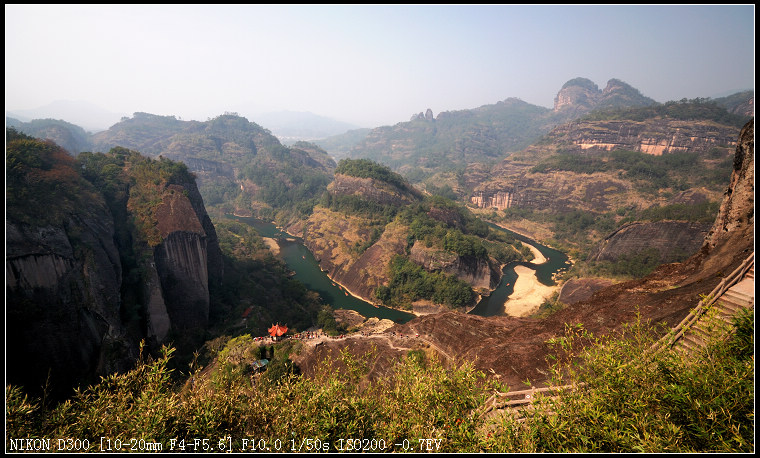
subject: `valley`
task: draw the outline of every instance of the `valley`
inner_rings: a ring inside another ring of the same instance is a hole
[[[471,110],[420,114],[407,122],[350,135],[350,147],[333,138],[330,152],[316,143],[298,142],[286,147],[266,128],[230,112],[201,123],[140,112],[91,137],[63,123],[18,123],[6,133],[7,192],[6,247],[9,383],[56,402],[74,398],[79,409],[114,392],[106,383],[133,384],[137,393],[157,387],[167,414],[181,416],[175,408],[205,411],[207,404],[227,413],[246,405],[260,417],[237,413],[247,423],[236,431],[287,429],[287,421],[261,407],[269,403],[309,402],[341,394],[355,402],[336,425],[363,411],[377,432],[393,422],[370,399],[417,389],[419,380],[436,381],[421,403],[423,412],[439,412],[441,401],[457,411],[444,421],[483,426],[473,415],[490,392],[554,385],[556,365],[565,358],[554,344],[578,335],[576,355],[593,348],[594,338],[611,339],[624,335],[630,324],[643,319],[648,340],[663,337],[754,250],[754,118],[705,99],[658,104],[619,80],[610,80],[604,91],[581,77],[563,85],[551,111],[513,99]],[[275,322],[289,327],[285,340],[269,340],[266,332]],[[217,432],[235,421],[228,418],[203,431]],[[219,407],[225,392],[235,404]],[[253,365],[266,358],[266,371]],[[71,395],[77,386],[89,394]],[[329,394],[307,394],[329,387]],[[60,147],[48,136],[66,140]]]

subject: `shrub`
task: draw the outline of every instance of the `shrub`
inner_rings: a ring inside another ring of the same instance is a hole
[[[564,358],[554,366],[555,384],[573,383],[583,388],[564,392],[555,398],[543,398],[535,415],[529,416],[521,426],[502,420],[503,440],[493,440],[495,450],[542,452],[750,452],[754,450],[754,372],[752,312],[739,315],[734,325],[734,333],[717,335],[700,354],[689,355],[673,350],[651,353],[649,349],[656,339],[653,327],[638,320],[624,327],[620,334],[597,337],[585,331],[582,326],[570,328],[569,335],[551,342],[564,350]]]
[[[371,382],[366,378],[378,355],[374,350],[357,356],[344,349],[336,359],[324,359],[310,378],[285,373],[276,383],[246,375],[230,377],[227,384],[214,384],[197,369],[189,382],[176,386],[167,365],[173,349],[165,349],[160,359],[141,359],[132,371],[103,378],[99,384],[77,392],[73,398],[53,408],[38,400],[30,400],[16,387],[6,386],[6,439],[75,437],[89,440],[95,452],[101,436],[125,442],[134,439],[161,445],[168,452],[171,440],[192,442],[195,437],[211,438],[216,451],[220,437],[235,451],[266,451],[243,448],[242,438],[254,438],[269,446],[271,451],[350,451],[348,437],[386,448],[365,451],[421,451],[418,439],[432,439],[438,452],[610,452],[754,452],[754,316],[751,310],[738,316],[730,332],[717,333],[703,352],[691,356],[675,351],[648,352],[656,338],[656,329],[638,319],[614,335],[596,337],[579,325],[568,326],[565,335],[547,342],[557,349],[553,371],[555,384],[575,383],[577,389],[560,392],[555,398],[538,398],[521,423],[508,415],[487,421],[478,415],[491,393],[506,388],[489,379],[470,362],[450,362],[445,365],[414,350],[398,360],[386,374]],[[277,348],[278,358],[287,359],[291,342]],[[238,347],[230,340],[227,349]]]

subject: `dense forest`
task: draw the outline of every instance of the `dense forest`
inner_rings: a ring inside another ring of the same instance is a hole
[[[621,120],[640,121],[653,118],[668,118],[680,120],[695,120],[708,121],[740,127],[747,122],[747,117],[730,113],[718,101],[707,98],[698,98],[694,99],[683,99],[679,101],[669,101],[662,104],[654,104],[644,107],[619,107],[595,110],[577,121]]]
[[[732,159],[721,154],[716,158],[721,160],[717,166],[705,166],[705,159],[690,153],[672,153],[660,156],[655,156],[636,151],[614,150],[606,154],[591,156],[580,156],[576,154],[560,153],[543,160],[530,170],[535,173],[549,173],[553,171],[567,171],[585,174],[591,174],[599,172],[614,172],[620,177],[630,181],[642,192],[652,194],[664,189],[671,189],[675,191],[681,191],[702,186],[715,187],[727,183],[730,176]]]

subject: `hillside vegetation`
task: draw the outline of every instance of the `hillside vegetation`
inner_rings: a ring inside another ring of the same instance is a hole
[[[342,354],[339,361],[329,360],[309,379],[298,375],[292,366],[258,375],[249,373],[245,360],[263,354],[251,339],[232,339],[219,353],[215,364],[204,370],[195,366],[175,384],[169,364],[172,348],[155,360],[143,359],[128,373],[104,378],[100,383],[78,392],[71,400],[56,406],[26,396],[15,386],[6,386],[6,450],[18,445],[15,438],[77,438],[83,450],[98,452],[129,451],[170,451],[249,452],[253,451],[324,452],[356,451],[373,452],[432,451],[453,453],[478,452],[587,452],[606,453],[633,452],[750,452],[754,451],[753,314],[740,315],[731,333],[714,340],[703,353],[688,358],[670,351],[643,357],[652,342],[647,325],[639,321],[629,326],[617,337],[596,338],[579,326],[570,327],[564,337],[554,340],[559,357],[553,368],[556,383],[584,383],[584,389],[562,391],[556,398],[538,398],[535,410],[521,422],[508,415],[487,418],[479,415],[493,389],[508,390],[465,362],[449,367],[414,350],[398,361],[387,375],[369,384],[364,378],[371,355]],[[297,341],[274,346],[274,355],[299,351]],[[581,370],[573,363],[578,357],[586,362]]]
[[[42,141],[20,132],[13,128],[7,128],[6,133],[6,218],[37,225],[61,224],[65,222],[69,214],[77,212],[85,213],[90,205],[102,200],[95,189],[78,173],[74,159],[62,148],[51,141]],[[28,210],[49,208],[48,211],[31,212]]]
[[[208,283],[207,302],[208,317],[201,330],[170,329],[165,337],[177,347],[176,362],[189,362],[193,352],[208,338],[251,332],[262,336],[273,321],[284,320],[294,329],[305,329],[315,324],[322,304],[319,296],[291,277],[283,262],[274,257],[257,232],[248,225],[221,217],[205,226],[203,203],[195,185],[195,177],[185,164],[160,157],[154,159],[118,146],[105,153],[82,152],[75,158],[53,142],[34,139],[11,128],[7,129],[6,225],[14,235],[8,239],[6,260],[12,273],[7,299],[7,319],[11,325],[13,377],[41,387],[52,353],[69,349],[89,362],[98,358],[82,350],[83,345],[97,353],[101,346],[111,359],[102,363],[106,367],[131,367],[132,361],[118,360],[119,346],[136,351],[139,340],[147,339],[147,352],[159,349],[150,327],[155,318],[156,295],[163,304],[179,302],[181,316],[190,316],[189,296],[176,297],[165,288],[179,283],[180,277],[174,273],[162,284],[155,269],[169,234],[196,234],[204,239],[184,247],[185,251],[199,245],[205,253],[184,270],[196,269],[205,275],[197,283]],[[103,316],[111,329],[109,337],[95,336],[92,342],[81,342],[91,336],[79,328],[81,309]],[[87,374],[69,358],[64,369],[52,364],[56,395]],[[34,355],[40,370],[20,370],[29,365],[29,359],[17,355]],[[48,258],[60,264],[54,269],[47,269]],[[72,367],[70,381],[61,378]],[[29,330],[44,332],[39,337]]]
[[[125,118],[111,128],[92,137],[95,150],[104,150],[116,146],[128,147],[154,157],[160,156],[183,162],[196,174],[199,189],[209,210],[218,213],[256,214],[267,219],[278,217],[283,221],[293,217],[302,217],[309,214],[316,200],[330,181],[335,163],[326,153],[315,145],[302,141],[290,148],[284,146],[266,129],[234,113],[226,113],[203,122],[180,120],[173,116],[159,116],[146,113],[135,113],[132,118]]]
[[[342,159],[336,169],[335,179],[328,187],[305,226],[305,240],[335,278],[340,278],[341,272],[362,271],[364,276],[356,288],[369,298],[395,308],[410,309],[415,301],[426,300],[452,308],[471,306],[476,298],[474,290],[488,289],[499,280],[493,278],[498,267],[512,261],[530,259],[530,251],[519,242],[491,229],[462,205],[439,195],[424,195],[415,189],[402,177],[388,167],[367,159]],[[393,234],[393,246],[384,238],[386,233]]]

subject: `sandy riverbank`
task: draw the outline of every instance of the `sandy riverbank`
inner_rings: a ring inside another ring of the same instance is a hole
[[[514,291],[505,305],[505,314],[512,316],[526,316],[534,313],[546,298],[550,297],[560,286],[546,286],[539,282],[533,269],[522,266],[516,266],[515,271],[518,277],[514,286]],[[420,301],[410,310],[403,310],[418,317],[447,310],[445,306],[437,306],[428,301]],[[523,242],[531,251],[535,257],[530,263],[537,266],[548,261],[539,250],[533,245]],[[331,278],[340,287],[356,298],[377,306],[375,301],[360,296],[351,291],[342,284]],[[464,312],[468,313],[474,306]],[[482,297],[478,297],[477,304]]]
[[[534,246],[530,244],[523,242],[523,245],[527,246],[530,249],[534,256],[534,259],[530,262],[535,265],[539,265],[545,263],[547,260],[539,250]]]
[[[514,268],[518,276],[514,286],[514,291],[509,297],[505,303],[504,308],[505,314],[510,316],[521,317],[527,316],[537,311],[540,305],[557,290],[560,286],[546,286],[539,282],[533,269],[519,265]]]
[[[272,238],[266,237],[262,237],[263,240],[270,250],[276,256],[278,256],[280,252],[280,247],[276,240]]]

